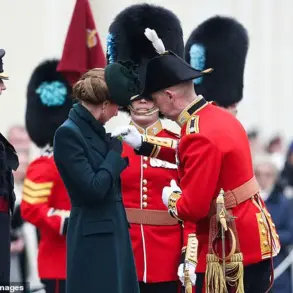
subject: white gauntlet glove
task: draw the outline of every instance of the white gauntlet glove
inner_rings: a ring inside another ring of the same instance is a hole
[[[128,125],[126,126],[119,126],[115,128],[111,135],[112,137],[116,137],[121,140],[128,144],[130,146],[135,149],[139,149],[142,143],[142,136],[136,128],[132,125]]]
[[[181,194],[182,192],[180,188],[177,184],[175,180],[174,179],[170,181],[170,186],[166,186],[163,188],[162,195],[162,200],[165,206],[168,208],[168,203],[170,195],[174,192],[177,192]]]
[[[188,265],[189,274],[192,285],[195,286],[196,279],[195,268],[196,268],[194,264],[190,263]],[[181,263],[178,268],[177,274],[183,286],[185,285],[184,280],[184,265],[185,264]]]

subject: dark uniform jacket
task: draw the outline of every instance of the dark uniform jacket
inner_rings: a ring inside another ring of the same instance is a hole
[[[104,127],[80,104],[76,104],[70,112],[69,117],[57,131],[55,135],[54,146],[54,159],[68,191],[72,205],[67,234],[67,293],[94,292],[129,293],[135,293],[139,292],[134,261],[129,234],[129,226],[121,197],[120,174],[127,166],[126,160],[119,155],[122,150],[120,141],[120,152],[109,148],[110,142],[106,141],[106,135]]]
[[[14,181],[12,171],[17,169],[19,164],[18,159],[16,152],[14,148],[6,139],[1,133],[0,136],[0,284],[8,283],[10,279],[10,214],[14,209],[15,196],[14,191]]]

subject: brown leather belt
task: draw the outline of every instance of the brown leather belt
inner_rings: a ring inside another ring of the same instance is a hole
[[[142,224],[146,225],[163,226],[167,226],[176,225],[178,224],[178,220],[177,220],[170,215],[167,211],[159,210],[151,210],[132,208],[126,208],[126,212],[128,221],[131,224]]]
[[[2,196],[0,196],[0,212],[8,213],[9,209],[9,203],[7,199]]]
[[[244,202],[250,199],[254,196],[259,192],[259,186],[257,182],[255,177],[253,176],[251,179],[235,189],[226,191],[224,195],[225,207],[227,210],[231,209]],[[215,198],[212,202],[209,213],[209,217],[210,216],[216,213],[216,200]]]

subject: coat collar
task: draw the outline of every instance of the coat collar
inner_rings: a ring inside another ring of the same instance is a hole
[[[73,106],[69,113],[69,118],[73,120],[74,122],[78,124],[81,129],[83,133],[86,137],[92,137],[93,131],[97,134],[102,138],[105,138],[106,133],[103,125],[93,117],[91,113],[83,106],[79,103],[74,105]]]
[[[151,136],[156,136],[163,128],[162,123],[160,119],[158,119],[155,123],[148,127],[147,128],[143,128],[138,125],[133,121],[130,122],[130,125],[134,125],[138,130],[141,134],[143,134]]]
[[[202,97],[204,96],[199,95],[196,99],[185,108],[181,113],[177,119],[177,123],[181,128],[190,118],[190,117],[197,113],[199,111],[207,105],[209,103]]]

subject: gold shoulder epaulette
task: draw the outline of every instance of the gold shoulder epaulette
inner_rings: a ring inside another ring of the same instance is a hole
[[[194,116],[193,116],[188,120],[186,128],[186,134],[190,134],[199,133],[199,117],[200,116],[196,115]]]

